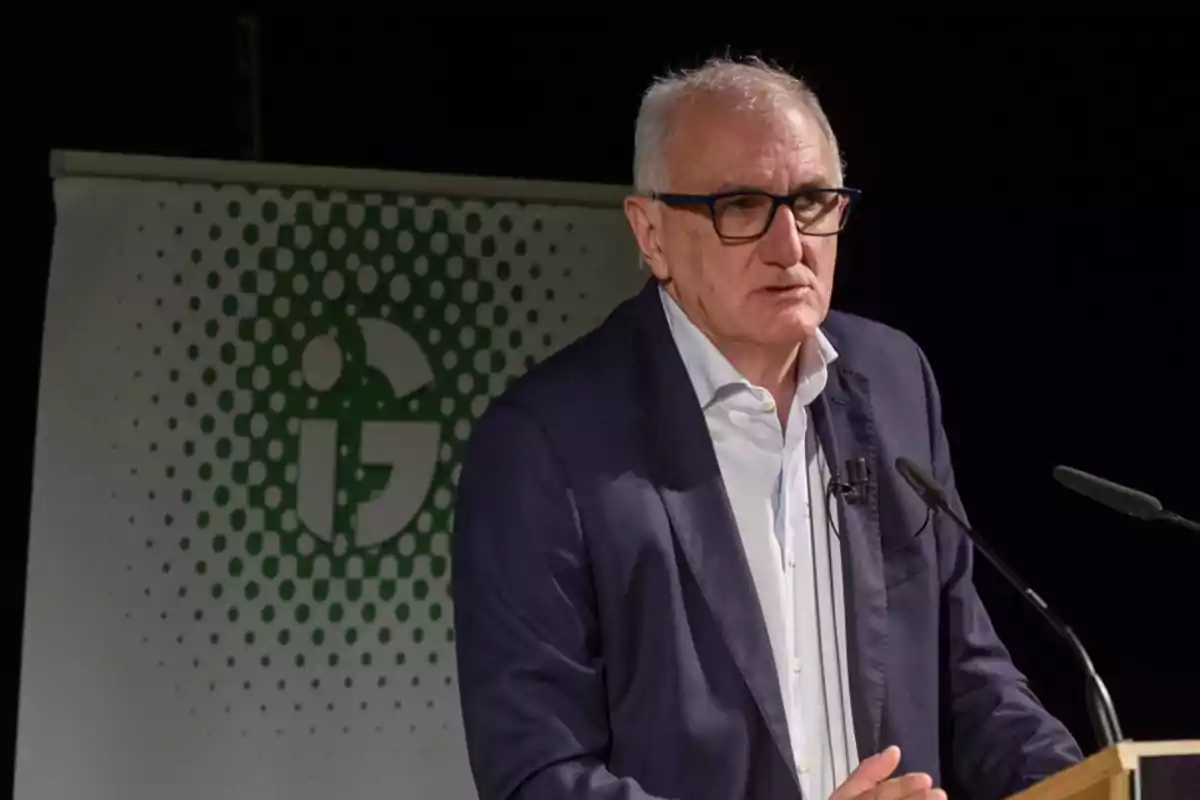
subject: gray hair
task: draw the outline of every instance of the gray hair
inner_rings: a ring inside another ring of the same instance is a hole
[[[673,113],[684,99],[706,94],[727,94],[736,98],[737,108],[751,110],[768,107],[781,101],[795,103],[810,113],[826,136],[835,158],[834,181],[840,186],[843,179],[844,164],[835,134],[814,92],[802,79],[757,57],[752,57],[739,61],[723,58],[712,58],[699,68],[669,73],[656,79],[644,93],[636,122],[635,136],[634,175],[635,192],[668,191],[666,150]]]

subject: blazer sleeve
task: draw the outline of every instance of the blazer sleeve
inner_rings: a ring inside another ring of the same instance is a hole
[[[480,800],[533,800],[571,798],[582,800],[656,800],[631,779],[613,775],[603,763],[610,738],[594,595],[586,547],[567,476],[537,419],[514,403],[500,398],[477,423],[459,478],[452,546],[452,584],[458,681],[469,762]]]
[[[949,705],[943,712],[953,779],[971,797],[998,798],[1010,795],[1083,759],[1079,747],[1067,728],[1044,708],[1013,661],[997,634],[973,582],[974,549],[969,539],[948,518],[936,517],[940,577],[942,648],[946,658],[943,696]],[[949,447],[943,425],[940,394],[928,360],[918,347],[925,388],[932,442],[933,477],[945,488],[952,505],[967,520],[956,486]]]

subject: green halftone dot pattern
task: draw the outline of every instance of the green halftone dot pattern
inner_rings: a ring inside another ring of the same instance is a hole
[[[154,638],[168,643],[159,664],[194,675],[193,708],[280,714],[271,724],[306,729],[323,725],[315,715],[327,704],[378,714],[440,708],[444,725],[456,720],[449,545],[459,461],[473,425],[489,401],[528,367],[594,325],[637,284],[612,273],[610,237],[622,235],[619,209],[599,225],[592,210],[388,196],[187,186],[185,204],[176,195],[152,224],[154,263],[136,292],[139,317],[131,349],[145,354],[130,371],[150,399],[133,422],[140,460],[134,471],[146,499],[129,523],[138,538],[138,555],[127,569],[142,576],[156,617]],[[182,678],[176,691],[191,692]]]
[[[295,225],[280,227],[278,245],[260,250],[258,270],[246,278],[260,293],[268,313],[242,322],[240,338],[254,344],[254,364],[238,372],[238,387],[252,392],[252,409],[234,418],[235,433],[250,440],[250,458],[234,465],[234,480],[248,487],[249,503],[263,512],[264,527],[279,532],[281,556],[295,556],[299,576],[314,575],[327,563],[333,579],[412,578],[415,558],[429,556],[432,577],[441,577],[447,569],[445,553],[434,552],[433,533],[449,531],[455,467],[476,410],[486,406],[487,375],[474,372],[475,352],[490,346],[490,332],[463,327],[464,308],[491,300],[492,286],[478,284],[478,263],[464,258],[462,237],[447,236],[445,213],[435,215],[431,229],[415,237],[408,255],[399,251],[395,237],[381,237],[383,207],[333,203],[324,224],[317,224],[311,202],[298,206]],[[363,422],[409,423],[410,430],[435,429],[428,454],[411,450],[408,457],[436,459],[429,499],[411,519],[396,519],[381,543],[359,541],[355,517],[362,505],[377,499],[390,481],[419,479],[403,473],[404,462],[394,466],[373,464],[364,455]],[[299,501],[302,438],[299,431],[307,419],[334,422],[336,491],[330,527],[306,525]],[[362,322],[391,330],[398,346],[409,344],[417,352],[415,363],[399,364],[392,379],[371,364]],[[404,209],[397,222],[405,232],[414,229],[413,209]]]

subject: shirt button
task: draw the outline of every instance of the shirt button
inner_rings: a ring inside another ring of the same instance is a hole
[[[776,404],[773,398],[769,396],[762,400],[762,407],[764,411],[772,412],[776,410]]]
[[[809,766],[808,762],[804,760],[799,760],[796,765],[798,770],[801,774],[807,774],[809,771]]]
[[[793,657],[791,660],[791,665],[793,673],[798,673],[802,671],[802,660],[798,657]]]

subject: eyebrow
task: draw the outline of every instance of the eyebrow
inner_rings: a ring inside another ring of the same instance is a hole
[[[713,193],[715,194],[744,192],[749,193],[769,193],[760,187],[743,184],[726,183],[719,186]],[[816,177],[802,183],[788,192],[790,194],[813,189],[825,189],[834,188],[831,183],[825,177]]]

